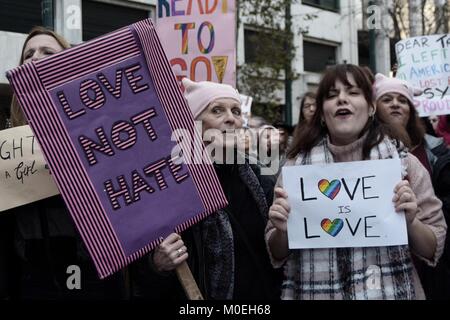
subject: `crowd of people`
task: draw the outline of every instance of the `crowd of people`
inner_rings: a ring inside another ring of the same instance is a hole
[[[187,299],[174,270],[187,261],[204,299],[224,300],[397,299],[450,299],[450,253],[447,226],[450,213],[450,116],[419,118],[413,103],[417,90],[404,81],[378,74],[374,76],[369,69],[349,64],[340,64],[326,69],[316,92],[306,92],[301,100],[299,117],[295,128],[281,122],[270,124],[263,118],[253,116],[244,129],[239,93],[229,85],[183,79],[184,94],[195,120],[202,122],[202,136],[208,128],[235,134],[236,139],[220,138],[205,142],[223,150],[231,150],[231,162],[212,158],[214,168],[229,204],[180,234],[171,233],[151,252],[114,275],[104,280],[98,279],[95,268],[60,195],[15,208],[0,214],[0,299],[12,300],[23,299],[180,299]],[[360,248],[290,249],[287,232],[287,224],[291,208],[280,171],[282,167],[382,159],[401,158],[402,178],[392,191],[395,210],[405,214],[408,245]],[[26,39],[19,59],[21,64],[46,57],[70,47],[64,39],[52,31],[39,27],[33,29]],[[82,271],[81,290],[72,290],[67,287],[67,267],[71,265],[79,266]],[[28,124],[17,100],[13,98],[11,109],[11,126]],[[381,286],[375,289],[367,285],[367,268],[379,265]],[[254,133],[245,138],[245,148],[236,147],[243,131]],[[257,150],[264,150],[270,162],[250,152],[255,144]],[[277,165],[270,175],[261,171],[275,160]],[[244,159],[243,163],[233,161],[241,152]]]

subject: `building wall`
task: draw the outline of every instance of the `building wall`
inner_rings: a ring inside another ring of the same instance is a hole
[[[0,65],[0,84],[8,84],[5,74],[6,71],[18,65],[21,48],[26,37],[25,33],[18,33],[0,30],[0,61],[3,61]],[[156,0],[94,0],[94,1],[107,4],[122,6],[126,6],[131,8],[142,9],[148,8],[151,12],[150,16],[154,13],[154,9],[156,5]],[[55,26],[60,18],[54,11],[55,19]],[[58,29],[57,33],[62,33]],[[41,0],[32,0],[36,2]]]
[[[23,44],[27,34],[2,30],[0,30],[0,124],[0,130],[4,127],[4,117],[9,114],[9,103],[12,93],[5,75],[6,71],[12,69],[18,65]],[[55,3],[54,13],[55,31],[64,36],[73,44],[81,43],[82,39],[82,27],[74,30],[67,30],[68,23],[65,23],[60,4],[72,4],[83,9],[82,0],[58,0],[53,3]],[[154,18],[155,14],[156,0],[92,0],[100,4],[116,6],[120,8],[138,9],[144,11],[148,10],[149,16]],[[32,19],[27,20],[31,23],[23,22],[16,26],[23,30],[29,30],[34,25],[42,21],[37,8],[33,7]],[[120,23],[128,24],[134,21],[128,21],[121,16]],[[22,0],[19,3],[25,7],[28,4]],[[11,5],[12,1],[5,1],[4,3]],[[14,16],[20,16],[20,14],[9,15],[10,18]],[[1,11],[0,17],[7,14]],[[41,0],[31,0],[35,2]],[[121,10],[117,10],[119,15]],[[99,16],[103,13],[99,11]],[[109,32],[113,30],[103,30]],[[16,7],[20,10],[19,6]],[[0,8],[2,3],[0,2]],[[109,18],[114,19],[114,17]]]
[[[337,45],[337,62],[358,63],[357,40],[357,28],[355,20],[355,0],[340,0],[340,9],[338,13],[298,3],[294,4],[291,9],[293,19],[294,43],[297,49],[292,66],[295,72],[301,76],[292,83],[292,114],[293,124],[298,119],[299,103],[302,95],[309,89],[315,88],[320,80],[320,74],[304,71],[303,56],[303,40],[307,39],[314,42]],[[0,31],[0,67],[0,95],[2,91],[2,87],[6,88],[8,83],[4,73],[17,65],[22,45],[26,35],[19,33]],[[153,18],[157,0],[94,0],[107,4],[140,8],[147,8],[153,10],[151,15]],[[245,63],[244,38],[244,26],[246,22],[245,17],[241,17],[241,23],[238,31],[237,46],[237,61],[240,66]],[[318,16],[311,21],[304,21],[305,14],[313,14]],[[307,35],[298,34],[298,30],[308,28]],[[280,91],[279,96],[284,105],[284,91]],[[3,92],[8,91],[3,88]]]
[[[297,121],[299,112],[299,106],[301,98],[305,92],[316,88],[321,78],[321,74],[304,71],[303,40],[307,39],[308,41],[336,46],[336,63],[344,62],[358,64],[358,46],[355,4],[356,0],[340,0],[340,12],[334,12],[307,5],[300,3],[293,4],[291,8],[292,20],[292,29],[294,33],[294,44],[296,48],[296,54],[292,63],[292,67],[295,73],[299,74],[299,78],[292,83],[292,120],[294,125]],[[237,60],[239,65],[245,64],[244,37],[244,30],[246,21],[245,17],[240,17],[242,22],[239,27],[237,48],[238,54]],[[318,16],[310,20],[304,20],[306,14],[312,14]],[[284,90],[279,93],[279,98],[282,104],[284,104]],[[308,33],[304,36],[297,31],[307,29]]]

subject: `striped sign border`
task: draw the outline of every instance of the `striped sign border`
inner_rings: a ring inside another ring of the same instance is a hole
[[[69,138],[68,133],[52,101],[49,91],[60,85],[140,54],[144,54],[158,96],[168,119],[172,130],[183,129],[188,131],[193,138],[197,159],[204,157],[204,148],[199,135],[195,130],[193,118],[188,106],[181,93],[151,20],[144,20],[76,47],[57,54],[50,58],[23,65],[6,73],[15,92],[26,92],[26,95],[16,94],[31,127],[38,138],[47,162],[51,165],[56,184],[64,198],[78,230],[93,260],[100,278],[104,278],[116,272],[153,249],[162,239],[156,240],[129,256],[125,256],[124,252],[77,153]],[[226,200],[211,162],[201,164],[186,164],[206,211],[175,227],[175,232],[181,232],[213,212],[227,204]],[[184,142],[180,147],[187,154],[192,151],[192,146]]]

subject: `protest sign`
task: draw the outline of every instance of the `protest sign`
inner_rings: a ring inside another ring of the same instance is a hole
[[[94,262],[100,277],[104,278],[145,254],[172,232],[181,232],[227,203],[212,165],[208,162],[196,166],[185,162],[183,157],[172,152],[177,144],[171,138],[174,132],[180,129],[191,133],[194,143],[202,145],[189,108],[180,91],[151,21],[145,20],[45,59],[23,65],[11,71],[7,75],[47,159],[59,189]],[[179,145],[184,155],[192,152],[190,145],[181,140]]]
[[[227,84],[236,87],[236,45],[235,36],[236,32],[235,5],[235,0],[157,0],[157,29],[162,41],[163,47],[169,59],[171,65],[179,82],[183,77],[187,77],[194,81],[210,81]]]
[[[450,34],[423,36],[411,38],[398,42],[395,47],[398,65],[397,78],[404,80],[408,82],[424,92],[419,96],[415,97],[415,105],[421,117],[432,115],[439,115],[450,114]]]
[[[26,125],[0,131],[0,212],[6,210],[59,194],[59,192],[50,174],[39,145],[36,140],[29,126]]]
[[[392,201],[394,188],[401,180],[401,168],[399,159],[365,161],[342,163],[283,167],[283,184],[288,193],[291,210],[288,222],[289,249],[390,246],[407,244],[407,233],[404,215],[395,212],[394,205]]]

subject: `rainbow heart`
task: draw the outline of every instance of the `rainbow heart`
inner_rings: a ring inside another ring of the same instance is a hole
[[[325,179],[319,180],[318,187],[320,191],[320,192],[332,200],[337,196],[340,190],[341,186],[341,184],[339,180],[334,180],[330,182]]]
[[[339,219],[335,219],[334,222],[327,218],[322,220],[321,225],[322,229],[329,234],[334,237],[341,231],[344,225],[344,224],[343,220]]]

